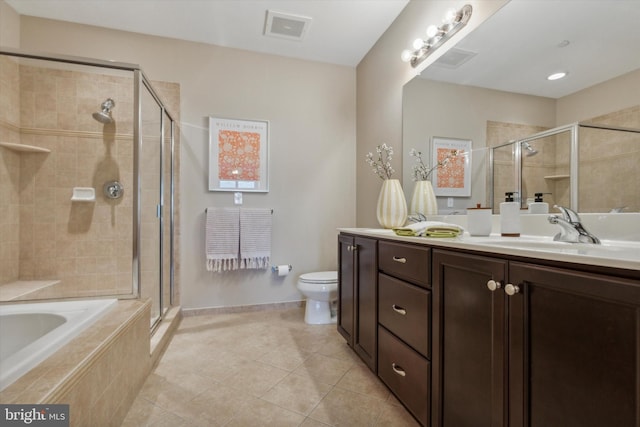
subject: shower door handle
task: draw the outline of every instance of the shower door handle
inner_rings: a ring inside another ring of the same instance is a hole
[[[156,214],[157,218],[161,218],[162,212],[162,207],[159,203],[157,206],[157,210]]]

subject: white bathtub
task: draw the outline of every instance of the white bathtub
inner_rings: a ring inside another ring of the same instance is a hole
[[[117,304],[117,299],[102,299],[24,304],[0,305],[0,390],[4,389],[71,340]]]

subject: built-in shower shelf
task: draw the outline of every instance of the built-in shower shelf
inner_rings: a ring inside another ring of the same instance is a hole
[[[544,176],[544,179],[555,180],[567,179],[570,178],[570,175],[566,174],[561,174],[563,175],[554,175]]]
[[[50,150],[45,148],[29,145],[4,142],[0,142],[0,146],[7,148],[14,151],[20,152],[43,153],[50,153]]]

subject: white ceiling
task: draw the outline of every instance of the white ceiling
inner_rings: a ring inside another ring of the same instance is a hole
[[[205,43],[302,59],[355,67],[405,7],[409,0],[6,0],[19,14],[72,22],[140,33]],[[305,36],[302,41],[264,36],[265,19],[267,10],[308,17],[312,19]]]
[[[20,14],[199,42],[303,59],[355,67],[405,7],[409,0],[5,0]],[[421,77],[506,91],[558,98],[636,69],[640,67],[640,0],[512,0],[455,47],[477,53],[457,69],[439,67],[437,62],[423,71]],[[264,36],[266,10],[312,18],[305,36],[302,41]],[[546,81],[546,75],[559,70],[569,71],[569,77],[555,82]],[[564,40],[570,41],[568,46],[559,49],[558,44]]]
[[[456,48],[478,53],[455,70],[434,64],[421,73],[421,77],[431,79],[513,92],[556,98],[564,96],[640,68],[640,0],[513,0],[457,44]],[[558,71],[565,71],[569,73],[564,79],[550,82],[545,79],[548,75]],[[564,48],[558,46],[564,39],[570,42]],[[639,92],[640,88],[628,88]]]

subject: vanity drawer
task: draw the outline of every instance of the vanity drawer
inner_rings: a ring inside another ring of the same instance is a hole
[[[378,375],[382,380],[423,426],[429,426],[430,386],[430,362],[421,356],[381,326],[378,326],[378,340],[379,344],[378,365]]]
[[[431,358],[430,337],[431,326],[430,322],[431,302],[431,292],[386,275],[380,272],[378,282],[378,321],[389,330],[427,358]]]
[[[379,269],[388,274],[411,282],[423,287],[430,287],[430,249],[425,247],[381,241],[379,241],[378,260]]]

